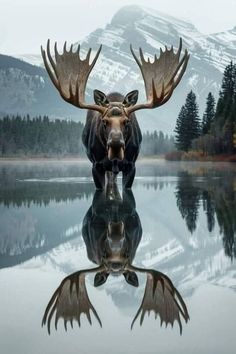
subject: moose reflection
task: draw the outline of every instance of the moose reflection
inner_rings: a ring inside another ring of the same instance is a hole
[[[135,200],[131,190],[123,190],[121,197],[117,186],[113,179],[112,173],[105,190],[95,192],[92,204],[84,217],[82,233],[86,246],[88,258],[98,266],[88,269],[80,270],[66,277],[54,293],[46,308],[41,325],[46,325],[50,334],[52,319],[55,313],[55,328],[57,329],[59,318],[64,319],[64,324],[66,331],[68,322],[73,326],[73,321],[77,321],[79,326],[81,325],[81,313],[85,314],[90,324],[92,323],[91,316],[92,312],[99,323],[102,327],[102,322],[90,300],[87,291],[85,278],[87,274],[94,273],[94,286],[97,287],[105,283],[109,276],[123,276],[127,283],[137,288],[139,284],[137,273],[145,273],[147,277],[143,299],[131,325],[132,328],[136,320],[140,315],[140,326],[142,324],[146,313],[154,312],[156,318],[159,314],[161,325],[164,323],[173,325],[177,321],[182,334],[182,328],[181,317],[187,322],[189,319],[187,308],[181,296],[169,278],[164,274],[153,269],[140,268],[133,265],[134,257],[142,236],[142,228],[139,216],[136,210]]]

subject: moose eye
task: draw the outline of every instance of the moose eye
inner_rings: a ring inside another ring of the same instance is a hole
[[[131,126],[130,125],[130,121],[131,120],[127,119],[124,121],[124,126],[127,127]]]
[[[107,122],[108,124],[107,120],[103,119],[102,122],[104,128],[108,127],[107,126]]]

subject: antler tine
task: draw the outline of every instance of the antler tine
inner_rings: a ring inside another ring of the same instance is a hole
[[[42,326],[46,324],[47,320],[47,317],[50,310],[56,299],[58,294],[59,289],[58,287],[52,296],[45,310],[41,325],[42,325]]]
[[[91,50],[91,48],[89,48],[86,58],[87,59],[85,60],[89,62],[90,58]]]
[[[142,302],[142,303],[139,308],[131,324],[131,331],[133,328],[134,324],[138,317],[142,309],[143,301]],[[140,326],[141,324],[141,319],[140,321]]]
[[[53,83],[58,90],[58,83],[55,73],[54,65],[53,65],[54,63],[51,57],[51,56],[48,57],[51,64],[53,68],[54,72],[51,69],[48,63],[48,62],[47,58],[46,53],[42,46],[41,47],[41,52],[45,67]],[[52,60],[52,64],[51,61],[51,59]]]
[[[139,60],[134,51],[131,44],[130,45],[130,50],[134,58],[140,69],[141,71],[141,66],[142,66],[140,62],[139,61]]]
[[[63,53],[67,53],[67,48],[66,50],[67,45],[67,41],[65,41],[64,44],[63,49]]]
[[[182,37],[180,37],[179,47],[177,53],[176,53],[178,60],[179,60],[182,49]]]
[[[141,62],[144,63],[146,62],[141,48],[140,46],[139,50]]]
[[[56,62],[60,56],[60,55],[57,48],[57,42],[55,42],[54,46],[55,60],[56,58]],[[50,51],[49,52],[50,54]]]
[[[69,320],[73,328],[73,319],[77,320],[79,327],[80,325],[80,317],[83,312],[85,314],[90,324],[92,324],[91,316],[89,311],[92,311],[100,326],[102,327],[101,321],[95,309],[91,303],[87,291],[85,281],[85,275],[88,273],[104,270],[103,266],[98,267],[84,270],[76,272],[64,278],[59,287],[55,291],[46,308],[42,321],[42,326],[47,325],[47,328],[49,335],[51,331],[51,321],[55,312],[55,329],[57,330],[59,318],[64,318],[64,326],[67,331],[67,323]]]
[[[92,324],[92,322],[89,310],[87,313],[86,311],[86,314],[88,321],[90,324],[91,326]]]
[[[73,321],[74,320],[70,319],[71,328],[73,329]]]
[[[51,332],[51,327],[50,329],[51,324],[51,320],[56,309],[57,304],[55,303],[50,311],[47,321],[47,328],[49,336]]]
[[[47,56],[51,65],[53,69],[55,74],[56,74],[56,65],[51,55],[50,50],[50,41],[48,38],[47,45]]]
[[[178,299],[181,304],[183,311],[184,312],[181,312],[186,322],[189,322],[187,321],[191,319],[190,318],[187,307],[182,297],[176,288],[175,289],[175,294],[176,294]]]
[[[93,68],[99,56],[102,49],[102,45],[101,44],[91,64],[90,63],[91,70]]]
[[[64,319],[64,328],[66,332],[67,330],[67,321],[68,320]]]
[[[97,312],[91,303],[90,302],[91,306],[91,309],[98,322],[100,326],[101,327],[102,327],[102,323],[99,317]]]
[[[160,47],[160,54],[158,59],[156,55],[154,57],[154,62],[151,62],[149,58],[146,62],[141,47],[139,50],[140,58],[137,57],[131,45],[130,48],[132,54],[141,71],[144,80],[147,102],[142,104],[138,104],[127,109],[127,115],[135,111],[140,109],[155,108],[160,106],[167,102],[171,96],[175,87],[177,86],[181,79],[186,69],[189,57],[187,50],[181,60],[179,60],[182,48],[182,38],[180,38],[180,42],[179,47],[177,53],[174,53],[173,44],[169,50],[166,45],[164,51]],[[163,84],[164,86],[164,94],[163,91]]]
[[[173,328],[174,321],[177,321],[179,325],[181,335],[182,331],[182,325],[180,315],[181,314],[186,323],[189,319],[188,311],[183,299],[178,291],[174,286],[171,280],[164,274],[155,270],[151,269],[145,269],[132,266],[128,266],[132,270],[142,272],[147,274],[146,286],[142,302],[133,320],[131,326],[131,330],[133,327],[135,322],[141,313],[140,320],[140,325],[142,325],[146,312],[151,313],[149,312],[154,311],[155,315],[155,319],[159,314],[160,320],[160,325],[164,322],[166,323],[166,327],[170,323]]]

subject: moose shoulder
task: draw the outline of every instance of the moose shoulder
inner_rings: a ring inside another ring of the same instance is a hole
[[[63,99],[77,107],[88,110],[86,123],[83,134],[83,142],[86,148],[88,156],[93,165],[92,171],[95,184],[98,189],[103,189],[105,185],[105,178],[106,172],[111,171],[115,177],[121,171],[123,175],[123,188],[131,188],[135,175],[135,163],[139,153],[142,138],[139,126],[134,113],[136,110],[157,108],[167,102],[184,74],[188,61],[189,55],[186,49],[185,53],[181,59],[182,41],[180,38],[179,48],[175,54],[173,47],[164,51],[160,50],[160,55],[158,59],[156,54],[152,63],[148,57],[147,62],[140,47],[140,57],[138,58],[130,46],[131,52],[141,71],[143,77],[147,99],[145,103],[137,104],[138,96],[138,91],[136,90],[130,92],[125,96],[119,93],[111,93],[107,95],[98,90],[94,90],[94,98],[95,104],[85,104],[85,91],[88,77],[96,62],[101,50],[101,45],[92,62],[90,64],[90,48],[85,59],[81,61],[80,54],[80,45],[74,53],[72,44],[68,51],[65,42],[63,53],[59,55],[56,43],[54,50],[55,54],[54,59],[50,52],[50,43],[48,39],[46,52],[42,47],[42,55],[46,69],[53,83],[58,90]]]

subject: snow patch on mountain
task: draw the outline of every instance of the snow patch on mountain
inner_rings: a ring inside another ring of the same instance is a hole
[[[12,56],[26,62],[36,66],[39,66],[44,67],[44,66],[41,54],[13,54]]]
[[[171,258],[175,257],[180,254],[183,253],[184,249],[182,245],[175,239],[173,240],[161,247],[156,250],[155,255],[153,255],[150,253],[146,253],[145,258],[142,263],[144,266],[148,268],[156,266],[164,260],[166,261],[171,259]]]

